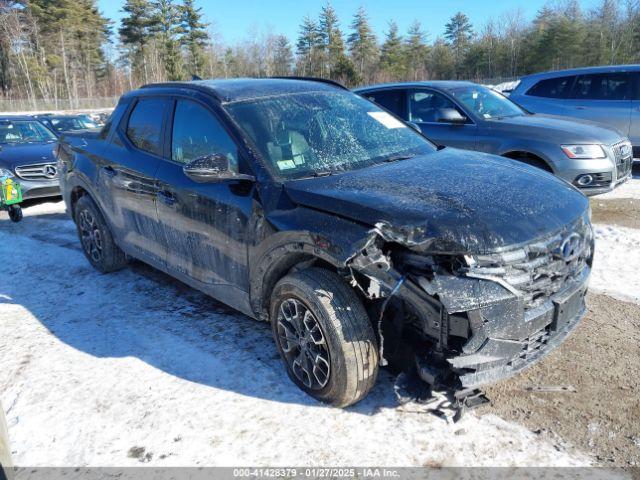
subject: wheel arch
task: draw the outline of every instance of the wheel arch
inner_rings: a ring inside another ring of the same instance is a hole
[[[250,285],[250,299],[252,308],[257,318],[263,320],[268,320],[269,304],[272,292],[278,281],[294,270],[313,266],[326,269],[335,272],[339,271],[339,262],[328,255],[318,252],[316,248],[309,244],[298,242],[294,243],[287,243],[275,246],[263,254],[251,270]]]
[[[499,154],[504,157],[523,162],[535,167],[540,168],[550,173],[554,173],[553,169],[549,161],[547,160],[541,155],[522,149],[513,149]]]
[[[90,194],[84,187],[80,185],[76,185],[71,189],[69,198],[70,206],[70,212],[73,218],[75,218],[75,208],[79,199],[82,197],[87,195],[92,198]]]

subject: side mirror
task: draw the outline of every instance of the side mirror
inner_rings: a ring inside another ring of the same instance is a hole
[[[256,181],[252,175],[241,174],[234,171],[231,167],[228,156],[218,153],[199,157],[190,162],[183,167],[184,174],[196,182],[201,183],[209,183],[228,180],[241,180]]]
[[[436,116],[436,122],[440,123],[461,124],[466,124],[467,118],[460,114],[457,109],[451,108],[442,108],[437,111]]]

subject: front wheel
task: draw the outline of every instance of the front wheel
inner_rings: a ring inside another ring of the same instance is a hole
[[[298,387],[320,401],[340,407],[349,406],[364,398],[374,385],[378,369],[378,357],[376,337],[368,316],[358,296],[340,277],[331,271],[319,268],[309,268],[286,276],[275,285],[271,300],[270,316],[274,339],[289,376]]]
[[[93,267],[102,273],[106,273],[118,270],[124,267],[127,262],[126,257],[120,248],[116,245],[110,230],[99,209],[90,197],[85,195],[78,200],[74,210],[74,218],[84,254]]]
[[[23,213],[21,207],[18,205],[13,205],[9,207],[9,217],[11,221],[16,223],[21,221],[23,218]]]

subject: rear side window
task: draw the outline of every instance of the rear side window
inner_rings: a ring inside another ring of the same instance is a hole
[[[633,92],[633,78],[631,74],[626,72],[612,72],[610,73],[583,75],[578,77],[574,85],[569,98],[574,99],[601,100],[627,100],[632,98]]]
[[[238,168],[238,152],[235,143],[227,133],[213,113],[198,103],[187,100],[177,100],[174,118],[172,136],[172,160],[182,163],[187,163],[205,155],[222,154],[228,157],[230,165],[236,172]]]
[[[160,98],[143,98],[138,101],[130,115],[126,132],[127,136],[136,147],[140,149],[160,156],[162,152],[162,124],[167,100]]]
[[[111,113],[108,118],[105,124],[100,131],[99,138],[103,139],[107,138],[112,127],[114,123],[114,121],[118,121],[124,111],[129,104],[125,101],[120,101],[115,108]]]
[[[526,94],[531,96],[551,98],[567,98],[575,78],[575,76],[567,76],[565,77],[560,77],[543,80],[540,81],[528,90]]]
[[[406,103],[406,94],[404,90],[384,90],[382,91],[372,92],[363,94],[368,99],[404,119],[407,120]]]

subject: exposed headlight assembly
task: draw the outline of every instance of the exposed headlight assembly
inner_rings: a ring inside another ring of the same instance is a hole
[[[10,171],[10,170],[2,168],[0,168],[0,177],[6,177],[13,178],[14,176],[13,172]]]
[[[599,159],[606,158],[606,154],[604,150],[601,145],[595,144],[589,145],[562,145],[561,147],[563,151],[568,158],[575,159]]]

